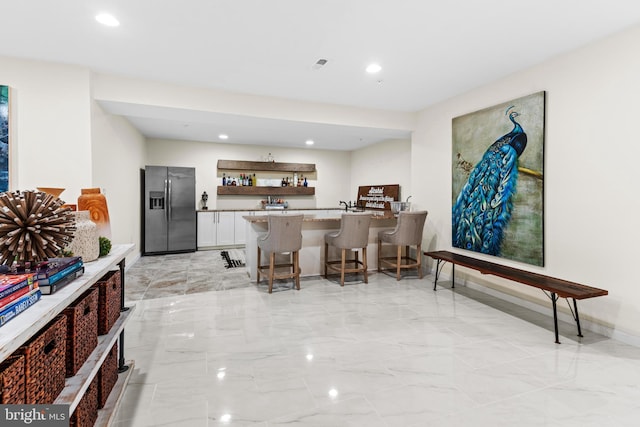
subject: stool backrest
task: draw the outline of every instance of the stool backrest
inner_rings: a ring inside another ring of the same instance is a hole
[[[356,248],[364,248],[368,246],[369,228],[372,216],[368,213],[343,213],[341,217],[341,227],[338,235],[335,239],[332,244],[339,248],[351,249]]]
[[[258,239],[258,244],[263,251],[270,252],[274,252],[278,253],[296,251],[300,250],[302,245],[302,236],[301,231],[304,214],[281,214],[277,215],[268,215],[268,232],[264,237]]]
[[[395,229],[392,235],[393,244],[402,245],[416,245],[422,241],[423,230],[428,212],[426,211],[417,211],[413,212],[405,211],[400,211],[398,215],[398,221]]]

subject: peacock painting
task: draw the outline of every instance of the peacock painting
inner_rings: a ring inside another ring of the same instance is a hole
[[[543,266],[543,193],[544,91],[503,104],[453,119],[453,143],[452,246],[481,253],[508,258],[536,265]]]

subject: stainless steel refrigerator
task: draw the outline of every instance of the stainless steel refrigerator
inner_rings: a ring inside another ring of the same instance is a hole
[[[144,243],[143,254],[153,254],[187,252],[195,251],[197,243],[196,226],[195,168],[155,166],[146,166],[144,176],[144,189],[143,193],[144,205]]]

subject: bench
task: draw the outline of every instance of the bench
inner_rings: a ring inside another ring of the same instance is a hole
[[[603,289],[593,287],[511,267],[477,259],[448,251],[435,251],[423,253],[437,261],[434,288],[435,292],[440,272],[445,263],[448,262],[452,264],[452,288],[455,288],[455,264],[479,271],[483,274],[490,274],[540,289],[552,300],[555,332],[555,342],[560,345],[558,330],[557,307],[556,303],[559,298],[565,298],[576,322],[578,331],[578,336],[582,337],[577,304],[578,300],[608,295],[608,291]],[[569,298],[573,299],[573,310],[569,302]]]

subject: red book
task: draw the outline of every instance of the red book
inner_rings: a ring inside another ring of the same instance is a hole
[[[1,299],[0,300],[0,310],[22,296],[27,294],[32,290],[32,286],[25,286],[13,292],[7,296]]]

